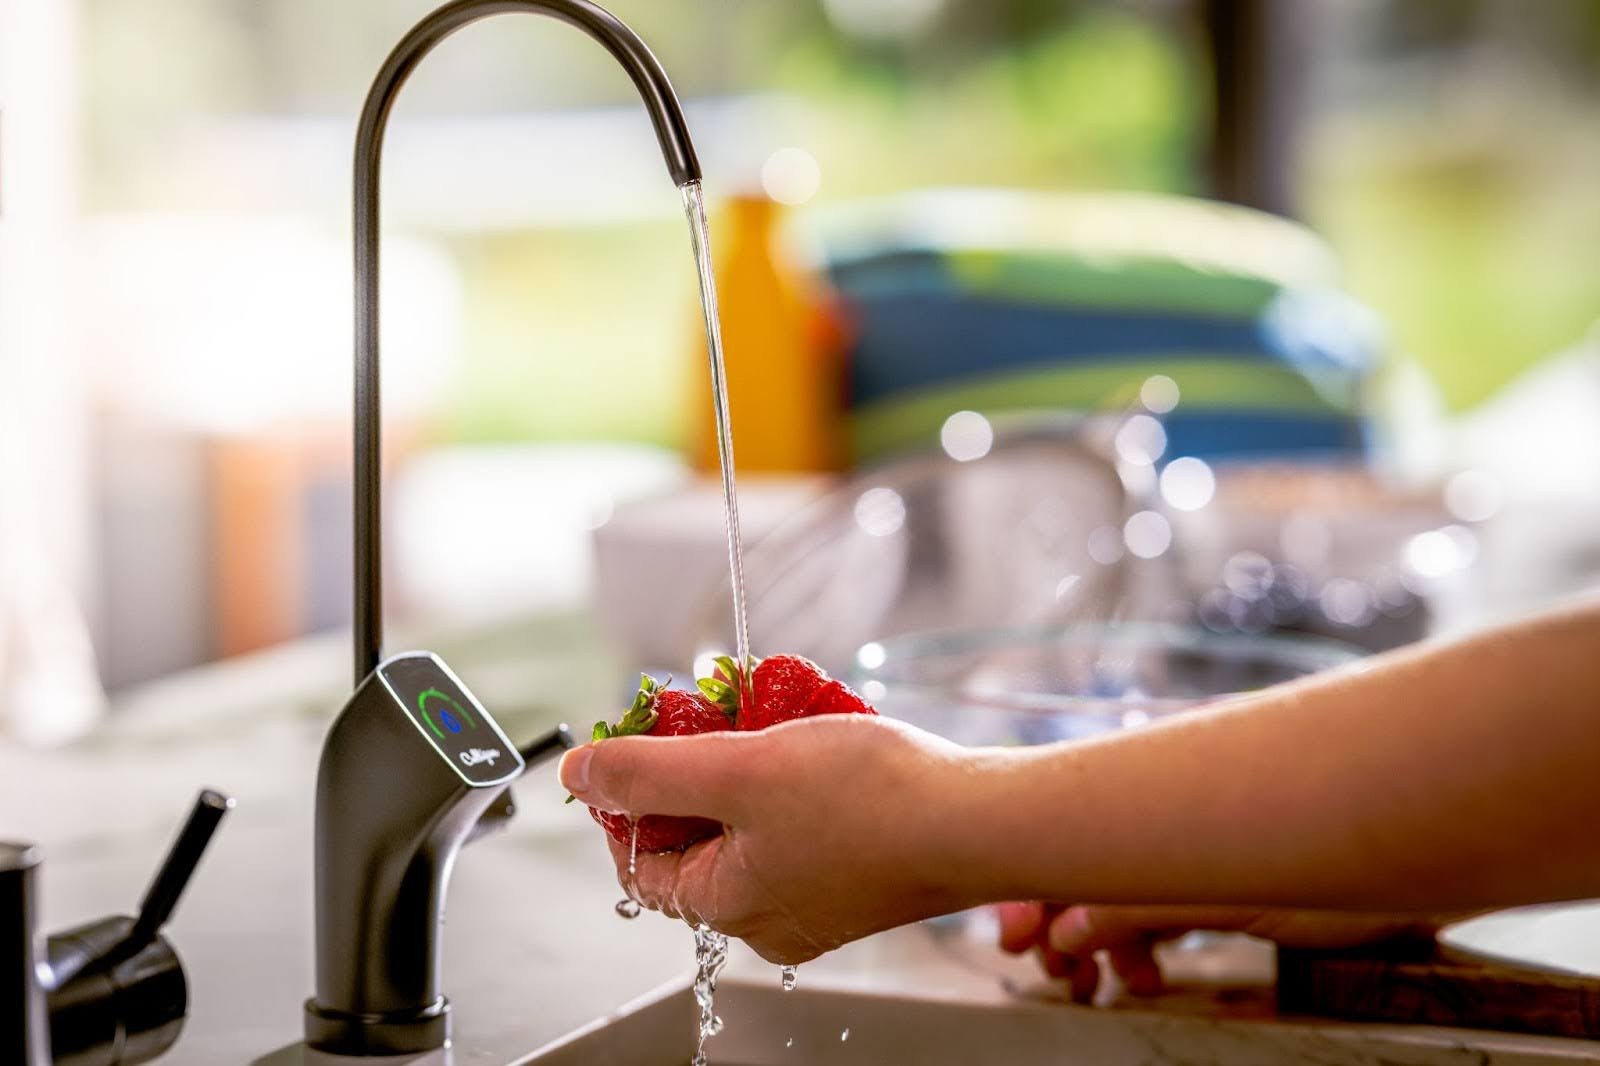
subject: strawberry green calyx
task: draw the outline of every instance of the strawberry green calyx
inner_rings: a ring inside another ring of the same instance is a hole
[[[712,659],[715,665],[712,677],[697,680],[697,685],[701,693],[731,719],[736,719],[740,708],[743,674],[733,658],[725,654]]]
[[[740,677],[741,671],[732,656],[722,655],[714,658],[714,663],[716,667],[716,675],[719,679],[732,684]]]
[[[614,727],[602,720],[595,723],[591,735],[592,742],[617,737],[647,733],[655,724],[658,718],[654,705],[657,694],[671,683],[671,675],[663,685],[647,674],[641,674],[639,689],[630,708]],[[576,797],[569,794],[563,803],[572,803]]]
[[[592,740],[597,741],[616,737],[646,734],[655,724],[658,716],[654,708],[656,696],[671,683],[671,676],[663,684],[648,675],[642,674],[638,691],[630,708],[614,726],[599,720],[592,731]]]
[[[739,697],[735,688],[728,683],[716,678],[705,678],[697,680],[697,687],[701,693],[731,719],[736,716],[739,705]]]

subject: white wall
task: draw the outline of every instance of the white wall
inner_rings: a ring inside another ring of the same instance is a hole
[[[0,689],[0,717],[8,713],[14,731],[37,740],[57,739],[78,729],[100,704],[81,608],[92,586],[85,404],[76,330],[82,311],[72,299],[77,131],[74,69],[76,4],[59,0],[0,0]]]
[[[25,499],[49,557],[78,594],[87,594],[90,584],[84,393],[75,330],[79,315],[70,295],[77,173],[77,121],[74,72],[76,4],[57,0],[0,0],[0,386],[8,399],[0,440],[7,446],[0,462],[7,471],[7,527],[17,516],[15,492]]]

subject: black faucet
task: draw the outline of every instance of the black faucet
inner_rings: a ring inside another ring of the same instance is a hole
[[[510,816],[508,785],[530,765],[572,745],[564,725],[519,751],[466,687],[435,654],[423,651],[384,657],[382,646],[379,353],[378,347],[379,175],[384,130],[398,90],[423,57],[445,37],[480,18],[503,13],[542,14],[574,25],[604,46],[630,75],[649,112],[672,180],[680,187],[700,180],[700,171],[680,105],[659,62],[631,29],[589,0],[453,0],[412,27],[384,62],[362,106],[354,163],[355,368],[355,692],[332,726],[324,745],[317,784],[315,861],[316,992],[306,1005],[305,1040],[314,1049],[348,1055],[386,1055],[430,1051],[450,1042],[450,1005],[440,989],[440,939],[448,877],[460,846]]]
[[[180,1034],[187,1011],[187,981],[177,952],[161,933],[224,814],[234,805],[231,799],[211,790],[203,791],[147,893],[136,917],[115,916],[97,920],[49,937],[41,953],[36,931],[38,849],[23,845],[0,843],[0,1042],[0,1061],[10,1066],[129,1066],[156,1058],[172,1046]]]

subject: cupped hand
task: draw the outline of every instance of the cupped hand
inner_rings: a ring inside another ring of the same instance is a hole
[[[628,847],[610,842],[623,886],[643,905],[744,940],[768,961],[798,964],[860,937],[967,905],[945,841],[952,804],[961,791],[957,779],[969,772],[965,750],[898,722],[875,717],[843,715],[799,720],[761,731],[661,738],[644,736],[608,739],[567,753],[561,765],[561,783],[580,801],[607,811],[709,817],[723,822],[724,834],[679,853],[639,854],[636,877],[628,883]]]
[[[1135,995],[1154,995],[1162,990],[1162,974],[1153,954],[1156,945],[1198,930],[1247,933],[1288,947],[1339,948],[1395,940],[1430,938],[1445,924],[1462,916],[1383,914],[1229,906],[1085,906],[1029,902],[999,904],[1000,947],[1014,955],[1036,950],[1047,973],[1070,981],[1072,999],[1083,1003],[1092,999],[1101,977],[1095,953],[1101,951],[1129,992]]]

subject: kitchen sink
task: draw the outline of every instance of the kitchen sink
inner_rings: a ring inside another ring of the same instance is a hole
[[[1024,1001],[1006,1006],[944,1003],[831,989],[800,989],[784,994],[775,983],[760,986],[742,981],[726,981],[718,991],[717,1008],[726,1028],[706,1045],[713,1066],[772,1066],[808,1063],[867,1064],[912,1063],[1076,1062],[1089,1051],[1081,1027],[1086,1010]],[[525,1061],[540,1066],[684,1064],[693,1056],[696,1009],[689,986],[681,984],[666,988]],[[1084,1061],[1117,1062],[1097,1051]],[[1135,1042],[1124,1040],[1127,1053],[1136,1051]]]
[[[1382,1062],[1517,1065],[1597,1061],[1596,1045],[1589,1042],[1426,1027],[1345,1023],[1325,1019],[1280,1017],[1275,1012],[1270,984],[1270,950],[1256,942],[1230,937],[1181,953],[1170,968],[1180,974],[1175,990],[1154,999],[1132,1000],[1109,986],[1095,1006],[1073,1006],[1036,974],[1030,962],[952,949],[950,932],[921,927],[874,938],[800,969],[800,987],[782,992],[776,970],[746,952],[734,958],[718,989],[716,1005],[726,1027],[706,1045],[712,1066],[784,1066],[790,1064],[961,1066],[1076,1064],[1222,1063],[1261,1066],[1297,1061],[1368,1066]],[[518,1066],[678,1066],[692,1059],[697,1012],[688,981],[671,983],[519,1061]]]

